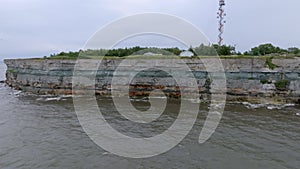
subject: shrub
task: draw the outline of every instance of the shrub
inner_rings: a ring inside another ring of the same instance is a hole
[[[270,83],[269,80],[264,80],[266,79],[259,81],[263,84],[269,84]]]
[[[277,90],[285,90],[289,84],[289,81],[287,80],[281,80],[275,83],[275,85]]]

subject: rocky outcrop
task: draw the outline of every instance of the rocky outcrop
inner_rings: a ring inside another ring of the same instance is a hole
[[[265,59],[258,58],[256,59],[244,59],[239,58],[235,59],[221,59],[225,71],[227,82],[227,92],[229,100],[259,102],[271,100],[274,102],[300,102],[300,63],[298,58],[286,59],[273,59],[272,62],[278,67],[273,70],[269,69]],[[6,83],[12,87],[24,91],[39,94],[51,94],[58,95],[62,94],[67,95],[72,94],[72,81],[74,66],[77,60],[30,59],[4,60],[7,66]],[[180,90],[176,85],[174,79],[164,72],[157,70],[142,72],[131,82],[130,96],[142,96],[147,95],[152,91],[156,89],[162,90],[170,97],[180,97]],[[91,89],[95,89],[95,93],[99,95],[110,95],[110,86],[114,71],[122,61],[121,59],[111,59],[109,60],[103,60],[97,72],[95,86]],[[209,93],[209,76],[202,61],[198,59],[186,59],[184,60],[191,70],[197,80],[201,95],[206,97]],[[124,69],[124,76],[132,71],[132,65],[128,64]],[[84,93],[85,86],[81,86],[74,92],[80,94]],[[85,73],[90,74],[86,70]],[[188,78],[182,75],[183,78]],[[158,62],[161,60],[155,60]]]

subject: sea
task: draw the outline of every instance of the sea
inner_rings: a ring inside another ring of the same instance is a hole
[[[137,159],[121,157],[106,151],[93,142],[83,130],[78,120],[74,109],[72,96],[39,96],[21,92],[10,88],[4,84],[0,84],[0,169],[7,169],[120,169],[169,169],[243,169],[299,169],[300,163],[300,105],[268,105],[244,103],[227,103],[223,117],[216,131],[208,141],[202,144],[198,143],[199,132],[205,119],[205,108],[201,109],[197,120],[192,130],[181,143],[167,152],[150,158]],[[109,119],[119,131],[129,135],[153,135],[158,134],[155,127],[151,130],[143,130],[139,127],[128,130],[125,122],[115,113],[106,113]],[[165,114],[167,120],[160,120],[158,126],[169,125],[169,122],[177,118],[176,114],[171,113],[176,107],[171,106]],[[101,109],[110,112],[113,105],[109,97],[97,99]],[[150,105],[140,100],[133,100],[134,105],[142,109]],[[4,80],[6,67],[0,61],[0,80]],[[204,104],[199,107],[209,106]]]

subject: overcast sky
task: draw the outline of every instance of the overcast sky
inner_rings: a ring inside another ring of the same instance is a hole
[[[110,22],[125,16],[146,12],[159,12],[178,16],[190,22],[199,28],[214,43],[216,43],[218,34],[216,13],[218,8],[218,0],[84,0],[0,0],[0,60],[7,58],[33,57],[46,55],[63,51],[75,51],[81,49],[87,40],[99,29]],[[300,48],[300,28],[299,15],[300,0],[227,0],[226,4],[227,22],[224,35],[224,42],[227,44],[236,45],[238,50],[243,51],[262,43],[270,42],[284,48],[295,46]]]

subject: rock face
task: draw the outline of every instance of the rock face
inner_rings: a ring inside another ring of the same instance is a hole
[[[229,100],[240,101],[263,102],[261,101],[270,100],[274,102],[291,102],[295,103],[300,101],[300,62],[298,58],[292,59],[273,59],[273,63],[279,67],[271,70],[267,67],[265,59],[242,59],[221,59],[225,72],[227,83],[227,92]],[[31,92],[37,94],[51,94],[58,95],[62,94],[67,95],[72,94],[83,94],[85,89],[91,88],[97,95],[109,95],[111,90],[111,83],[114,72],[123,60],[119,59],[103,60],[97,71],[94,86],[77,86],[76,91],[72,91],[72,80],[74,68],[77,60],[25,59],[17,59],[15,60],[5,60],[8,69],[6,75],[7,78],[6,83],[12,87],[27,92]],[[180,97],[180,89],[172,77],[165,72],[154,69],[155,70],[140,72],[133,80],[130,84],[130,96],[142,96],[149,95],[150,92],[157,89],[163,90],[168,97]],[[207,57],[203,59],[183,59],[192,71],[197,81],[201,96],[209,95],[210,78],[202,61],[209,60]],[[122,67],[124,74],[118,79],[126,78],[128,74],[132,73],[132,66],[130,63]],[[187,77],[182,73],[182,80],[188,81],[190,77]],[[94,71],[85,70],[81,73],[90,74]],[[156,59],[155,61],[159,62],[162,60]]]

